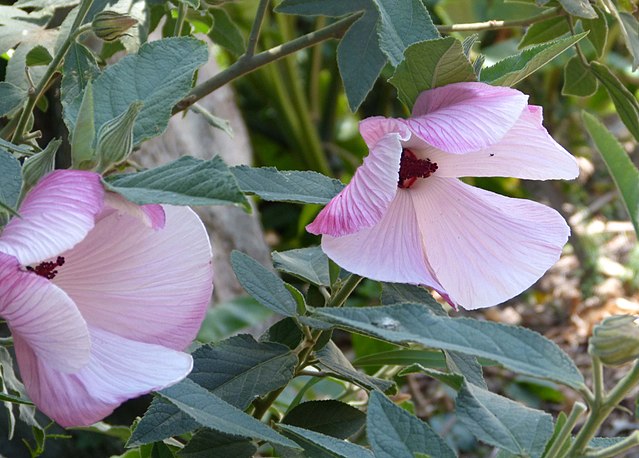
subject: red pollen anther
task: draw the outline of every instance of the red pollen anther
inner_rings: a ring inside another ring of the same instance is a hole
[[[62,266],[65,262],[65,258],[61,256],[58,256],[55,262],[43,262],[35,267],[27,266],[26,269],[35,273],[48,279],[53,279],[58,273],[56,267]]]
[[[403,149],[400,164],[398,183],[398,187],[404,189],[410,188],[413,185],[417,178],[426,178],[430,176],[438,169],[438,165],[428,159],[419,159],[410,149]]]

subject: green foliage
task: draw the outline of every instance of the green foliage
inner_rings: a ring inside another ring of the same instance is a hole
[[[251,441],[233,436],[220,433],[213,430],[202,430],[194,435],[187,445],[177,453],[179,458],[207,458],[215,456],[241,458],[249,458],[253,457],[257,449]]]
[[[551,18],[534,24],[529,27],[523,37],[518,46],[520,48],[524,48],[531,45],[543,43],[553,40],[570,32],[570,27],[566,17],[559,17]]]
[[[334,400],[321,400],[301,403],[288,412],[282,420],[282,423],[303,428],[329,436],[342,439],[346,439],[361,430],[366,421],[366,415],[361,411],[345,403]]]
[[[311,456],[319,458],[333,458],[337,457],[348,458],[373,458],[373,454],[368,450],[358,445],[313,431],[286,424],[280,424],[279,427],[288,436],[292,438],[303,446],[305,453],[301,456]]]
[[[272,255],[274,266],[277,270],[290,274],[315,285],[330,286],[329,260],[320,247],[309,247],[300,249],[290,250],[282,252],[274,251]]]
[[[564,84],[562,90],[562,95],[570,95],[584,97],[592,96],[596,91],[598,87],[598,83],[596,78],[593,74],[582,62],[578,57],[573,57],[568,62],[564,68]]]
[[[27,92],[23,89],[10,83],[2,81],[0,84],[0,116],[4,116],[11,113],[14,110],[23,104],[27,96]]]
[[[595,49],[596,51],[597,57],[602,57],[606,48],[608,33],[608,25],[605,14],[602,10],[597,7],[593,7],[597,14],[597,17],[592,19],[582,19],[581,21],[584,31],[588,31],[588,39]]]
[[[574,16],[589,19],[595,18],[597,14],[592,6],[588,0],[559,0],[559,2],[566,12]]]
[[[17,206],[22,184],[21,169],[19,161],[8,152],[0,147],[0,175],[2,179],[0,182],[0,210],[4,209],[10,211],[15,210]]]
[[[221,8],[211,8],[208,12],[212,15],[214,22],[213,26],[209,34],[209,36],[213,42],[222,46],[234,54],[239,56],[245,52],[246,46],[242,35],[238,27],[233,21],[225,10]]]

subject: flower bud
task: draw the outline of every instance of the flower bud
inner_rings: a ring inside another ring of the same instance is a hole
[[[131,103],[127,110],[115,118],[105,123],[100,129],[97,136],[96,155],[99,161],[99,170],[103,172],[113,165],[121,163],[125,161],[131,153],[133,149],[133,131],[136,119],[143,105],[142,101],[136,101]]]
[[[125,32],[138,23],[137,20],[127,15],[115,12],[116,11],[103,11],[96,14],[91,25],[93,31],[97,37],[105,41],[114,41],[127,33]]]
[[[27,158],[24,162],[22,169],[22,188],[21,195],[24,196],[28,190],[32,188],[41,178],[54,170],[56,152],[63,141],[56,139],[49,142],[45,149]]]
[[[599,358],[603,364],[610,365],[620,365],[639,358],[639,317],[632,315],[617,315],[606,318],[600,323],[594,327],[592,337],[590,338],[588,350],[590,354]]]

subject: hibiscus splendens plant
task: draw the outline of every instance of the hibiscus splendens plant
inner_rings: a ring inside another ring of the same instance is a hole
[[[22,0],[0,4],[0,456],[308,458],[605,458],[632,456],[639,443],[633,395],[639,385],[639,331],[636,233],[639,229],[639,172],[634,164],[639,136],[637,2],[614,0],[507,1],[503,0],[258,0],[241,2],[168,0],[140,1]]]

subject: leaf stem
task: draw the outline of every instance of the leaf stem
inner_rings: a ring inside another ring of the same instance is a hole
[[[482,22],[461,24],[445,25],[438,25],[437,28],[439,31],[444,33],[492,30],[532,25],[532,24],[563,15],[564,13],[562,9],[558,7],[555,7],[539,14],[525,19],[513,20],[493,20]]]
[[[350,295],[363,279],[364,278],[354,274],[350,274],[347,278],[342,284],[342,285],[335,295],[332,298],[327,305],[327,307],[341,307]]]
[[[573,406],[569,415],[565,423],[560,430],[552,446],[544,456],[547,458],[557,458],[559,453],[560,453],[570,435],[570,434],[579,418],[587,409],[586,405],[580,402],[576,402]]]
[[[181,36],[183,28],[185,23],[188,7],[185,3],[178,1],[178,6],[176,22],[174,27],[173,36],[177,37]]]
[[[257,9],[256,14],[250,33],[245,54],[241,59],[251,58],[255,53],[257,42],[262,24],[265,18],[265,14],[269,4],[269,0],[260,0]]]
[[[41,98],[71,45],[79,35],[91,29],[91,24],[80,25],[84,19],[94,0],[83,0],[80,4],[79,9],[71,30],[62,45],[49,64],[42,78],[34,89],[29,92],[29,96],[26,104],[22,111],[12,138],[13,143],[18,144],[23,141],[26,127],[30,116],[38,101]]]
[[[172,113],[175,114],[183,110],[220,87],[269,63],[273,62],[302,49],[310,47],[329,39],[341,37],[360,15],[351,15],[319,30],[306,34],[291,41],[274,47],[245,59],[239,59],[226,69],[216,75],[193,88],[188,95],[174,106]]]
[[[590,68],[590,64],[584,53],[578,41],[574,45],[577,54],[580,60],[585,67],[589,69]],[[570,29],[571,35],[575,36],[575,31],[573,22],[573,18],[571,16],[567,16],[566,20],[567,20]]]

